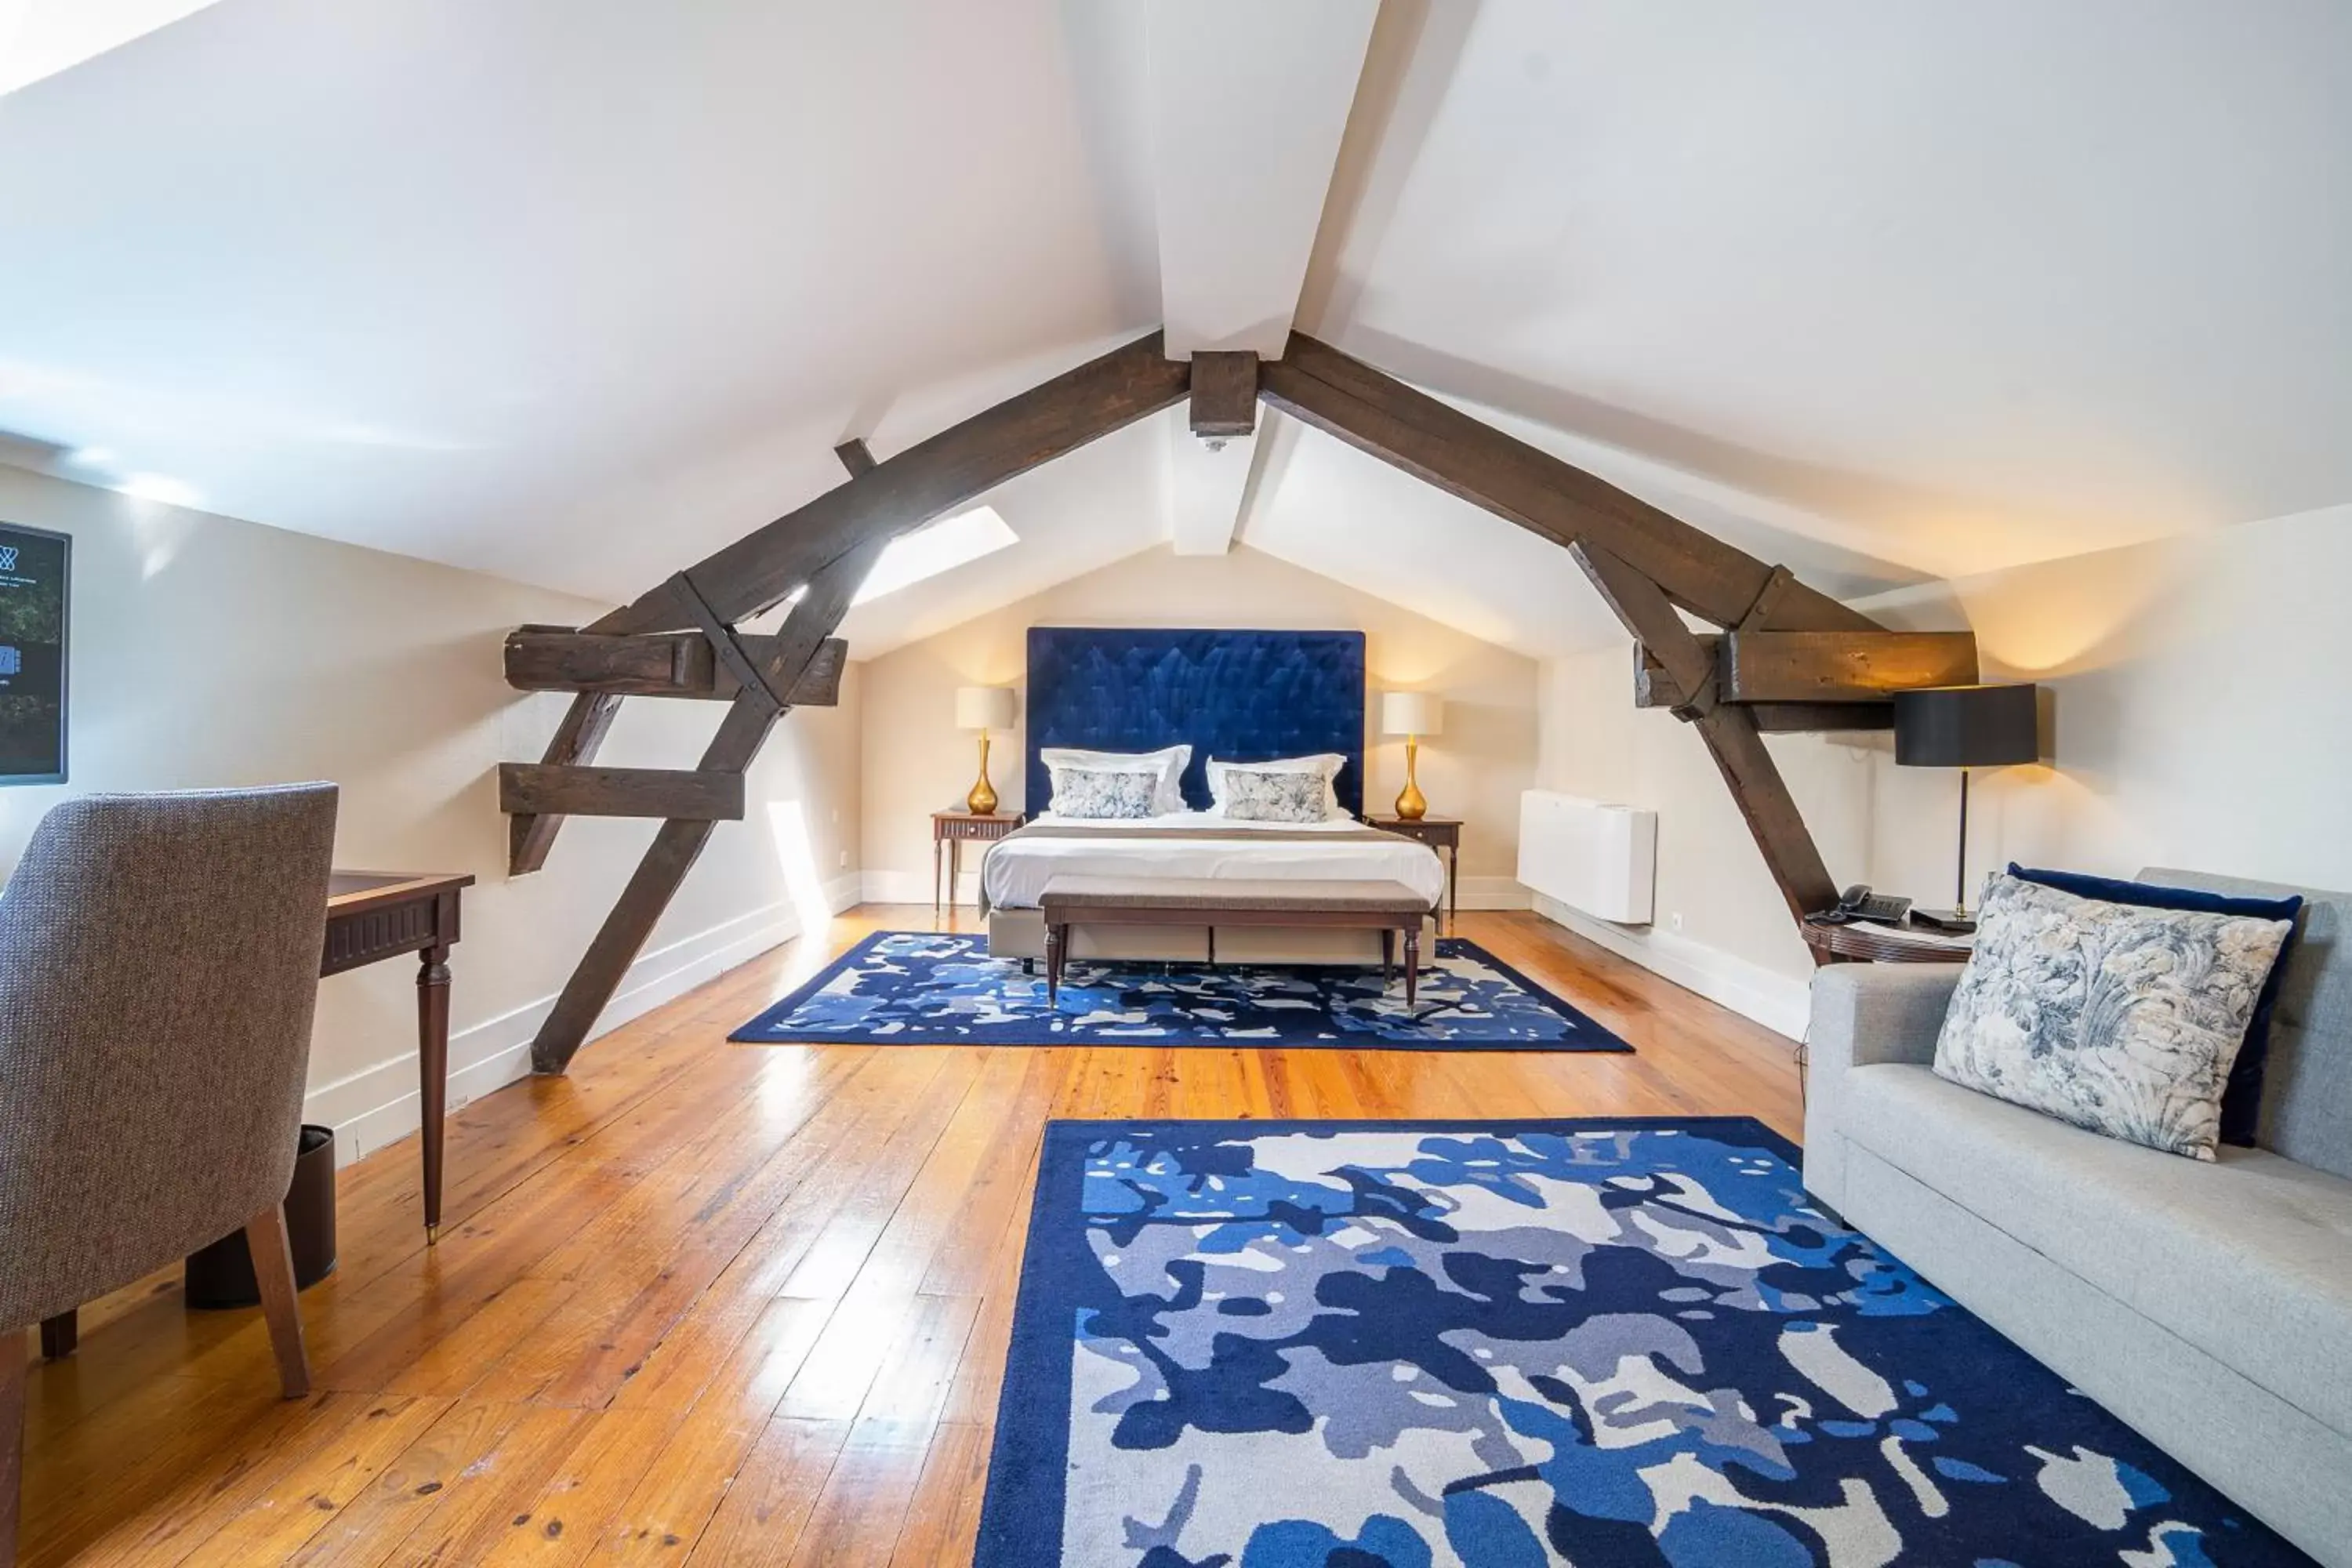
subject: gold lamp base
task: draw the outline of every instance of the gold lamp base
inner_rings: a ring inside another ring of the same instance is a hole
[[[1415,821],[1423,817],[1427,810],[1427,802],[1415,779],[1418,749],[1416,737],[1408,737],[1406,743],[1407,780],[1395,803],[1395,815],[1402,820]]]
[[[979,739],[979,774],[977,782],[968,795],[966,804],[969,811],[976,815],[992,815],[996,812],[999,801],[989,777],[989,735],[983,731]]]

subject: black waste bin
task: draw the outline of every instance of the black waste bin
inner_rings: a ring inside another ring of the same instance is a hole
[[[305,1124],[300,1130],[298,1156],[285,1205],[288,1233],[297,1289],[307,1289],[333,1271],[337,1258],[334,1133],[331,1128]],[[184,1268],[184,1295],[187,1307],[206,1310],[242,1308],[259,1304],[259,1292],[244,1234],[241,1229],[186,1257]]]

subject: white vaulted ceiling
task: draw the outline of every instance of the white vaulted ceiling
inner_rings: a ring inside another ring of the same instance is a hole
[[[1973,6],[1620,5],[1593,0],[1307,0],[1279,10],[1228,0],[881,0],[858,5],[631,0],[225,0],[200,9],[125,2],[124,42],[0,97],[0,426],[17,459],[241,516],[620,600],[841,479],[831,447],[861,435],[881,457],[1164,320],[1178,348],[1271,342],[1292,321],[1835,592],[1850,593],[2352,500],[2352,100],[2339,89],[2352,13],[2335,0],[1995,0]],[[992,496],[1021,543],[859,607],[848,631],[870,653],[1167,539],[1213,552],[1232,537],[1528,652],[1562,651],[1614,634],[1564,553],[1286,420],[1204,467],[1175,410]]]

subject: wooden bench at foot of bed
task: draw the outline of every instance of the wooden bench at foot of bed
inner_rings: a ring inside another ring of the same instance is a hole
[[[1215,963],[1215,931],[1222,926],[1323,927],[1380,931],[1382,941],[1383,985],[1394,968],[1396,937],[1402,932],[1408,1008],[1416,1003],[1422,924],[1432,912],[1431,904],[1401,882],[1384,880],[1144,879],[1060,875],[1045,886],[1039,900],[1045,925],[1049,1003],[1057,1004],[1061,971],[1068,950],[1068,928],[1074,924],[1202,925],[1207,930],[1208,962]]]

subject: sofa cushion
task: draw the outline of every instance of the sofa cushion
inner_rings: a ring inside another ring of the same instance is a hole
[[[2265,1072],[2257,1142],[2296,1162],[2352,1179],[2352,948],[2347,948],[2346,932],[2352,928],[2352,893],[2282,885],[2169,868],[2148,868],[2138,873],[2141,880],[2251,896],[2302,895],[2305,901],[2298,940],[2284,965]]]
[[[1858,1067],[1844,1076],[1843,1129],[1848,1139],[2342,1434],[2352,1436],[2352,1183],[2263,1152],[2223,1148],[2214,1163],[2195,1163],[2084,1131],[1946,1081],[1921,1066],[1885,1064]]]
[[[2204,1161],[2213,1159],[2222,1091],[2292,921],[2116,904],[2000,875],[1985,894],[1976,938],[1938,1040],[1934,1070],[1953,1081],[2100,1132]]]
[[[2135,906],[2252,917],[2261,920],[2295,921],[2305,900],[2299,893],[2257,897],[2063,871],[2024,868],[2011,861],[2007,871],[2011,877],[2051,886],[2084,898]],[[2294,940],[2292,929],[2262,988],[2240,1048],[2232,1062],[2221,1104],[2219,1138],[2222,1142],[2249,1147],[2258,1146],[2263,1079],[2278,995]]]

